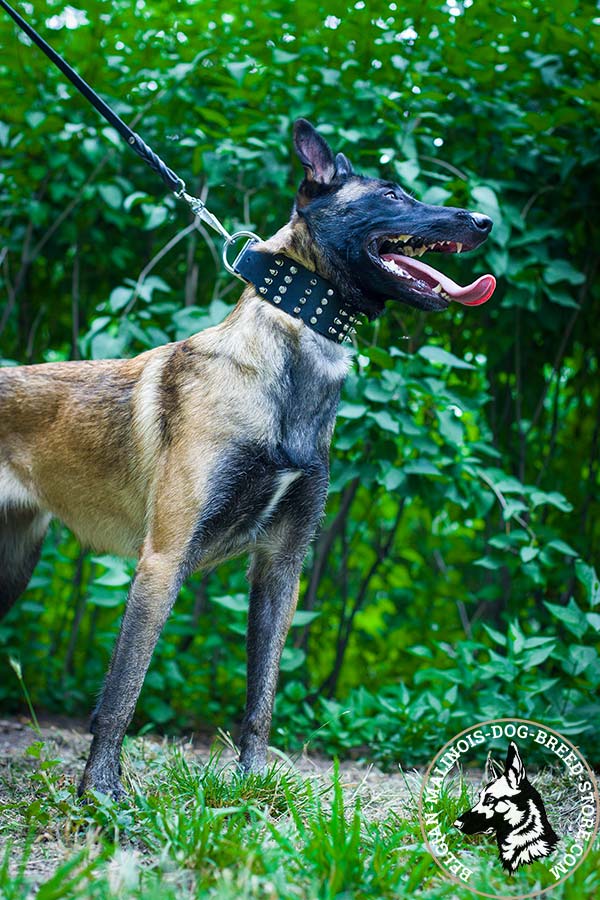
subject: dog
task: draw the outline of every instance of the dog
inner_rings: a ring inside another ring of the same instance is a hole
[[[124,794],[120,779],[120,752],[156,643],[185,577],[240,554],[250,554],[246,706],[240,733],[240,768],[247,773],[264,771],[281,652],[296,605],[302,563],[324,509],[328,485],[328,457],[340,391],[352,358],[344,342],[361,316],[374,320],[390,298],[421,310],[445,310],[453,300],[469,306],[485,302],[494,290],[494,278],[486,274],[464,288],[419,259],[424,251],[459,252],[480,246],[493,225],[485,214],[419,203],[396,183],[356,174],[344,154],[335,154],[311,123],[299,118],[294,124],[294,144],[305,173],[296,195],[290,221],[268,241],[256,243],[248,254],[249,282],[234,310],[220,325],[129,359],[67,362],[6,368],[0,371],[0,612],[6,613],[29,583],[51,516],[65,523],[83,544],[98,551],[137,557],[137,566],[107,676],[91,722],[92,745],[79,790],[93,789],[118,799]]]
[[[507,753],[504,773],[487,784],[480,793],[476,804],[457,818],[453,825],[465,834],[495,833],[501,862],[504,868],[512,875],[519,866],[549,856],[560,841],[548,819],[541,796],[529,781],[516,743],[511,740]]]

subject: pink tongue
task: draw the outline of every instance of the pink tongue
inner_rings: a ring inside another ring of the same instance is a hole
[[[410,276],[426,283],[429,287],[433,288],[440,284],[443,291],[456,301],[463,305],[476,306],[485,303],[493,294],[496,284],[494,276],[487,274],[482,276],[468,286],[462,287],[441,272],[417,259],[395,254],[385,254],[380,258],[394,263]]]

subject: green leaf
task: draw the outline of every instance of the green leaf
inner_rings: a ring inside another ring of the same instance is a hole
[[[581,272],[574,268],[572,264],[566,260],[553,260],[545,269],[543,273],[543,277],[547,284],[551,285],[561,281],[567,281],[572,284],[577,285],[585,282],[585,275]]]
[[[390,466],[385,472],[382,477],[379,478],[379,483],[388,491],[392,492],[396,491],[399,487],[405,483],[405,472],[399,467]]]
[[[114,335],[104,332],[92,337],[91,346],[91,355],[92,359],[114,359],[122,356],[126,345],[126,337],[123,335]]]
[[[524,564],[526,564],[530,562],[538,556],[540,551],[539,548],[531,546],[527,546],[520,549],[520,556]]]
[[[490,626],[484,623],[483,622],[483,627],[485,631],[489,634],[493,641],[501,646],[505,647],[507,644],[507,639],[505,635],[494,629]]]
[[[593,665],[597,666],[598,660],[598,654],[595,648],[582,645],[571,645],[569,649],[567,658],[569,663],[568,670],[574,675],[580,675]]]
[[[405,474],[424,475],[439,475],[440,471],[433,464],[426,460],[414,460],[404,465],[403,470]]]
[[[562,606],[544,601],[545,605],[556,619],[563,624],[572,633],[580,639],[587,632],[588,622],[586,616],[580,609],[572,597],[567,606]]]
[[[425,345],[419,349],[418,354],[432,363],[449,366],[453,368],[462,369],[467,369],[474,370],[475,366],[461,359],[440,347],[429,345]]]
[[[391,415],[386,409],[381,411],[369,411],[369,415],[377,424],[381,429],[398,435],[400,431],[400,425],[396,418]]]
[[[108,303],[109,307],[112,312],[117,312],[124,308],[131,299],[133,295],[132,289],[123,287],[117,287],[111,292]]]
[[[556,552],[574,557],[578,557],[579,556],[578,552],[573,549],[570,545],[560,539],[554,539],[546,545],[546,549],[551,549],[556,551]]]
[[[299,648],[291,647],[285,647],[282,654],[280,665],[280,670],[287,672],[293,671],[298,668],[304,663],[306,656],[305,652]]]
[[[594,607],[600,603],[600,581],[594,567],[585,563],[584,561],[578,559],[575,563],[575,572],[578,579],[583,586],[590,606]]]
[[[142,208],[146,214],[146,219],[144,225],[144,230],[152,230],[157,228],[167,220],[168,216],[168,209],[164,206],[149,206],[145,203]]]
[[[112,209],[120,209],[122,204],[123,198],[121,190],[115,184],[107,184],[98,186],[98,191],[104,203]]]
[[[213,603],[229,610],[236,612],[240,612],[247,613],[249,604],[248,597],[242,593],[234,595],[218,596],[214,596],[210,598]]]
[[[291,625],[291,627],[305,626],[316,619],[321,615],[321,611],[315,611],[297,610],[294,615]]]
[[[337,414],[339,418],[352,419],[357,419],[363,416],[367,412],[368,408],[365,404],[357,404],[344,401],[340,403]]]
[[[571,512],[573,508],[572,504],[560,493],[556,491],[550,492],[544,492],[535,490],[530,493],[531,501],[534,507],[545,504],[551,505],[565,512]]]
[[[471,192],[473,200],[480,211],[490,216],[493,220],[498,221],[502,218],[500,207],[497,196],[493,189],[485,185],[478,185],[473,188]]]
[[[456,445],[462,442],[464,435],[463,426],[460,419],[452,409],[445,409],[437,412],[437,416],[441,435],[451,444]]]

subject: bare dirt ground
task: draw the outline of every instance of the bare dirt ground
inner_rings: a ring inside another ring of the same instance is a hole
[[[76,784],[82,773],[91,739],[84,722],[60,717],[46,718],[40,720],[42,735],[38,735],[25,718],[0,718],[0,803],[8,804],[17,797],[35,799],[35,784],[29,781],[26,774],[40,764],[26,753],[28,747],[42,739],[46,746],[44,757],[61,760],[58,770],[69,782]],[[417,801],[422,775],[416,772],[382,772],[375,767],[351,762],[342,762],[339,767],[341,782],[347,800],[352,803],[355,797],[360,797],[362,809],[366,818],[374,820],[386,817],[392,811],[401,816],[409,815]],[[209,761],[212,742],[207,737],[171,738],[148,735],[141,738],[134,738],[137,763],[133,778],[143,792],[144,786],[144,759],[149,761],[163,754],[168,746],[177,746],[191,762],[202,763]],[[38,885],[48,878],[69,853],[60,830],[49,825],[46,832],[38,835],[25,872]],[[292,759],[276,752],[271,758],[314,782],[316,788],[327,789],[334,766],[331,760],[317,755],[304,754]],[[15,851],[19,843],[13,832],[7,837],[0,821],[0,858],[7,841],[15,841]],[[219,764],[234,764],[235,756],[233,748],[225,745]]]
[[[2,782],[11,766],[27,764],[29,758],[23,755],[30,745],[39,740],[46,742],[50,751],[63,762],[63,773],[76,783],[80,778],[91,740],[83,721],[54,717],[40,720],[42,738],[38,736],[25,719],[11,718],[0,718],[0,801],[2,797]],[[417,772],[404,773],[400,771],[385,773],[373,766],[343,761],[339,766],[343,788],[351,796],[359,796],[365,816],[375,819],[385,817],[388,812],[406,813],[409,806],[418,799],[420,776]],[[149,735],[135,739],[143,744],[145,755],[151,756],[166,744],[177,745],[192,760],[201,764],[209,759],[212,741],[205,737],[171,738]],[[327,782],[334,769],[332,760],[313,754],[303,754],[293,758],[274,751],[270,761],[281,760],[282,764],[306,778]],[[235,755],[233,750],[225,745],[221,761],[234,763]],[[36,765],[32,759],[29,764]]]

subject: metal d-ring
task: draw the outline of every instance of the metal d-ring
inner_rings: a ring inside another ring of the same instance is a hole
[[[222,258],[223,264],[227,271],[244,281],[246,280],[238,273],[234,267],[234,265],[229,262],[228,255],[229,248],[241,238],[245,237],[255,241],[259,241],[262,239],[252,231],[242,230],[235,233],[228,238],[223,245]]]

